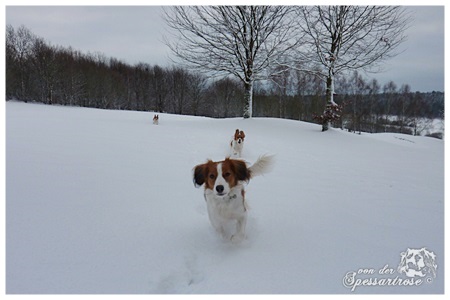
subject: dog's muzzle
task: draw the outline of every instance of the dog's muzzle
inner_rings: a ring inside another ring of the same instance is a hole
[[[216,191],[218,196],[222,196],[226,195],[224,193],[224,187],[223,185],[219,185],[217,186],[216,187]]]

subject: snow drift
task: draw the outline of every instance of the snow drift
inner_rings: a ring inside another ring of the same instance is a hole
[[[322,133],[319,125],[287,120],[265,118],[241,119],[222,119],[160,114],[159,125],[152,125],[152,113],[101,110],[28,104],[10,101],[6,103],[6,292],[10,294],[66,294],[221,293],[283,294],[412,293],[444,293],[444,144],[441,140],[397,134],[356,135],[335,129]],[[252,179],[246,188],[250,208],[246,241],[238,245],[222,241],[209,224],[202,189],[195,189],[192,183],[192,167],[209,159],[222,160],[229,154],[229,142],[236,127],[244,130],[247,134],[243,157],[250,165],[262,154],[276,154],[276,162],[271,173]],[[408,248],[419,249],[424,247],[435,254],[436,276],[425,276],[420,285],[369,285],[395,278],[410,279],[397,272],[401,256]]]

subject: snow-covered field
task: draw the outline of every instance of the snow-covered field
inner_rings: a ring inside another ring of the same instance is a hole
[[[72,294],[215,293],[264,294],[444,293],[444,142],[438,139],[394,134],[357,135],[334,129],[322,134],[318,125],[294,121],[268,118],[240,119],[222,119],[160,114],[160,125],[152,125],[152,113],[102,110],[10,102],[6,102],[6,293],[11,294]],[[192,168],[207,159],[222,160],[228,153],[229,142],[236,128],[246,132],[244,159],[252,164],[261,153],[276,154],[276,165],[271,173],[251,180],[246,189],[250,210],[246,240],[240,244],[233,244],[218,237],[209,223],[202,188],[196,189],[192,181]],[[411,278],[397,271],[402,251],[424,248],[436,255],[437,275]],[[413,282],[414,286],[399,286],[399,279],[405,284]]]

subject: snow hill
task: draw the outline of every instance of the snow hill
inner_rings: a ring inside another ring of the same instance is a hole
[[[6,105],[6,293],[11,294],[141,294],[145,293],[228,294],[287,294],[444,293],[444,142],[436,139],[395,134],[351,134],[335,128],[322,134],[318,125],[289,120],[262,118],[246,120],[240,118],[224,119],[160,114],[160,125],[152,125],[152,113],[51,106],[8,101]],[[209,223],[202,188],[195,188],[192,181],[192,168],[208,159],[223,160],[229,153],[229,142],[236,128],[245,130],[246,136],[243,158],[251,164],[261,154],[276,154],[276,165],[271,173],[251,180],[246,189],[250,208],[246,241],[236,245],[218,237]],[[437,275],[409,278],[397,271],[401,253],[408,250],[425,248],[436,255]],[[406,285],[411,280],[422,280],[413,286],[397,284],[400,278]]]

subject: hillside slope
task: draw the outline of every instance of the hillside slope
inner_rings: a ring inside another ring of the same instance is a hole
[[[6,293],[78,293],[138,294],[147,293],[253,293],[295,293],[444,293],[444,143],[440,140],[396,134],[355,135],[336,129],[323,133],[318,125],[294,121],[267,118],[241,119],[220,119],[160,114],[160,126],[152,125],[152,113],[98,110],[6,102]],[[246,241],[237,245],[221,240],[209,225],[202,188],[196,189],[192,182],[192,168],[207,159],[222,160],[229,152],[229,140],[237,127],[247,133],[243,158],[250,163],[263,153],[276,154],[276,164],[272,173],[252,179],[246,188],[250,209]],[[372,286],[344,287],[349,272],[372,268],[375,274],[357,274],[355,278],[409,278],[397,272],[401,252],[424,247],[436,254],[437,276],[425,276],[417,286]],[[391,274],[378,274],[386,266],[395,270]]]

